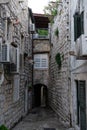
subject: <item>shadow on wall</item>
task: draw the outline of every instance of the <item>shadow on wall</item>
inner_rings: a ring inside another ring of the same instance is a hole
[[[34,86],[34,107],[40,107],[38,106],[45,107],[47,106],[47,86],[46,86],[42,84],[37,84],[35,85]]]

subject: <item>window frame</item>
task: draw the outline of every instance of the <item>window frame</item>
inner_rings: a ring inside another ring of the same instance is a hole
[[[46,54],[35,54],[34,57],[34,69],[47,69],[48,67],[48,55]],[[36,65],[35,63],[36,61]],[[37,62],[37,60],[38,60],[38,61]],[[43,64],[44,64],[44,65],[43,66]]]

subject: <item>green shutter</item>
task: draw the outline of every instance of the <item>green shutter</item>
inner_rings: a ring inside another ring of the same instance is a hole
[[[84,23],[83,19],[84,20],[83,16],[84,18],[83,11],[81,14],[77,14],[77,12],[74,16],[74,41],[76,41],[76,39],[80,37],[81,33],[82,35],[84,31],[83,25]]]
[[[74,41],[76,41],[77,37],[77,15],[75,13],[74,18]]]
[[[78,14],[77,19],[77,38],[79,38],[81,34],[81,15]]]
[[[81,34],[84,34],[84,12],[82,12],[81,15]]]

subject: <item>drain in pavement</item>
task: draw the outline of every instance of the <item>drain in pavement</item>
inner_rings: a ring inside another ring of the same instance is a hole
[[[44,130],[57,130],[54,128],[44,128]]]

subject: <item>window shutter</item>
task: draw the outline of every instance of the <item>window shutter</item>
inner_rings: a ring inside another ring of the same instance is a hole
[[[75,14],[74,17],[74,41],[76,41],[77,37],[78,39],[81,34],[81,15],[79,14]]]
[[[81,34],[84,34],[84,12],[82,12],[81,15]]]
[[[77,37],[77,15],[75,13],[74,18],[74,41],[76,41]]]
[[[43,68],[48,68],[48,58],[47,54],[38,54],[34,55],[34,61],[35,65],[34,63],[34,68],[40,68],[45,69]]]
[[[77,17],[77,39],[81,34],[81,16],[80,13]]]

